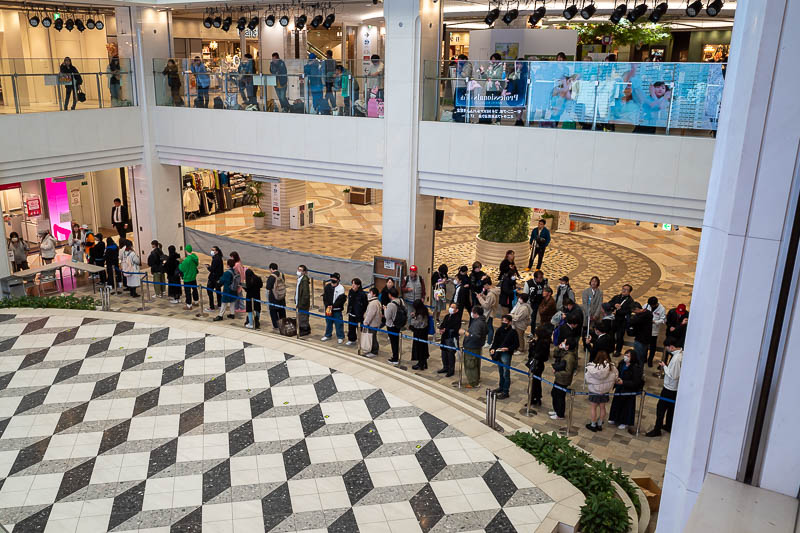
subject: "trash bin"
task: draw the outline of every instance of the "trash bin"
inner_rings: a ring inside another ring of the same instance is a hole
[[[633,477],[630,479],[641,488],[645,495],[651,512],[658,512],[660,504],[660,499],[662,492],[661,488],[656,483],[656,482],[649,477]]]
[[[14,276],[7,276],[0,279],[0,295],[3,299],[15,297],[23,297],[26,293],[24,287],[24,283],[22,279]]]

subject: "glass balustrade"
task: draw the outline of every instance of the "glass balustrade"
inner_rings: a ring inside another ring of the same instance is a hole
[[[423,120],[435,121],[657,134],[713,136],[717,128],[725,71],[725,63],[657,63],[522,61],[464,61],[445,62],[425,61],[424,69]]]
[[[382,63],[374,65],[370,62],[304,60],[264,60],[243,64],[218,60],[204,62],[186,59],[154,59],[154,69],[156,105],[203,108],[382,118],[384,97]]]
[[[72,58],[72,63],[78,72],[61,73],[62,58],[11,58],[0,60],[0,114],[13,114],[118,107],[136,105],[133,77],[128,59],[120,59],[119,64],[112,66],[107,58]]]

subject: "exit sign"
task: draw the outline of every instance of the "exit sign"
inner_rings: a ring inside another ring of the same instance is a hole
[[[670,224],[662,224],[662,230],[667,231],[671,231],[672,229],[672,225]]]

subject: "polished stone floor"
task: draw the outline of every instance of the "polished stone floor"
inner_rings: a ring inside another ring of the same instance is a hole
[[[391,394],[344,373],[274,348],[204,333],[205,326],[195,321],[190,329],[124,320],[55,315],[44,312],[22,315],[0,314],[0,524],[13,533],[123,531],[158,532],[291,531],[365,532],[534,531],[555,503],[548,495],[486,448],[435,416]]]

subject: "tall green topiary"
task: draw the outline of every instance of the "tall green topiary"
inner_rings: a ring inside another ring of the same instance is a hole
[[[529,208],[480,202],[480,225],[479,238],[489,242],[506,243],[512,243],[526,241],[529,237],[531,210]]]

